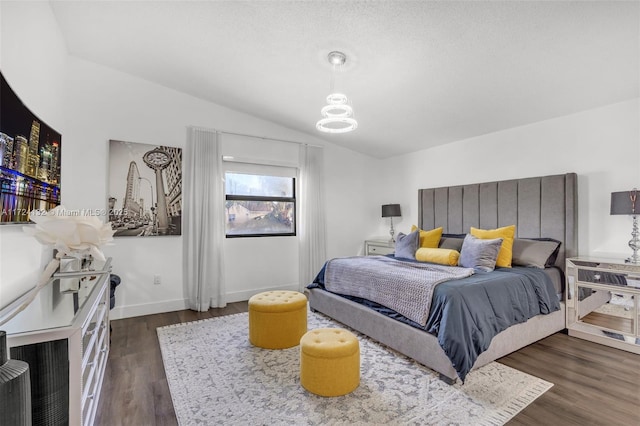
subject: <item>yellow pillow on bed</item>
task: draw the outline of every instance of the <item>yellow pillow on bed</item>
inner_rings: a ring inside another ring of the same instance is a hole
[[[513,245],[516,226],[514,225],[489,230],[485,230],[472,227],[470,229],[471,235],[481,239],[491,239],[502,238],[503,240],[496,262],[496,266],[501,267],[511,267],[513,254]]]
[[[452,249],[432,248],[420,248],[416,251],[415,256],[416,260],[423,262],[427,262],[440,264],[450,266],[457,266],[460,253],[457,251]]]
[[[439,244],[443,231],[443,227],[439,227],[432,230],[427,231],[420,229],[419,235],[420,244],[419,242],[419,247],[433,248],[437,248]],[[413,232],[419,228],[417,226],[413,225],[410,232]]]

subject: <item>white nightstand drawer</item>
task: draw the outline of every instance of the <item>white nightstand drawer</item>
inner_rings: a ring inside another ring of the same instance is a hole
[[[385,255],[390,254],[395,252],[395,242],[388,240],[365,240],[365,255]]]

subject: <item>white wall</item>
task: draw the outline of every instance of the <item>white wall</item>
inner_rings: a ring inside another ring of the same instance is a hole
[[[69,208],[101,208],[105,206],[107,195],[108,140],[113,139],[144,143],[183,147],[186,136],[186,126],[190,125],[282,139],[321,144],[312,138],[275,125],[162,87],[117,71],[71,57],[68,64],[68,116],[74,118],[64,138],[65,149],[72,153],[74,162],[63,167],[63,172],[78,176],[91,176],[91,179],[79,179],[65,188],[64,204]],[[163,237],[139,239],[122,237],[104,251],[113,258],[114,272],[121,276],[123,283],[118,289],[117,302],[113,317],[130,316],[185,308],[182,286],[181,258],[182,254],[182,237]],[[297,288],[298,262],[295,242],[282,238],[248,238],[225,242],[225,256],[226,288],[229,301],[243,300],[259,291],[276,288]],[[360,186],[369,160],[364,156],[326,144],[325,149],[327,169],[327,194]],[[327,208],[329,240],[340,230],[340,239],[352,243],[328,247],[330,257],[354,253],[366,234],[366,221],[342,230],[341,219],[332,208]],[[163,285],[153,285],[153,275],[160,275]],[[225,154],[239,155],[224,144]],[[285,254],[281,258],[272,255],[279,251]],[[336,156],[344,161],[332,161]]]
[[[107,204],[108,143],[109,139],[183,147],[186,139],[186,127],[190,125],[274,138],[297,141],[325,146],[328,257],[357,254],[367,233],[376,224],[360,218],[360,212],[364,210],[365,197],[352,197],[358,193],[364,193],[365,175],[372,160],[367,157],[268,122],[198,99],[96,64],[67,56],[63,49],[54,50],[57,62],[63,62],[55,78],[59,91],[37,90],[32,99],[22,98],[34,110],[38,103],[54,103],[48,96],[58,94],[62,100],[56,105],[58,116],[67,121],[67,126],[58,125],[54,120],[45,120],[62,133],[62,201],[68,209],[104,209]],[[118,288],[116,308],[112,312],[114,318],[175,310],[184,308],[181,264],[182,236],[141,238],[123,237],[115,239],[115,244],[105,249],[105,254],[113,257],[114,272],[122,277],[122,285]],[[278,239],[244,239],[233,243],[225,254],[228,292],[231,300],[262,289],[291,284],[291,278],[297,276],[297,252],[286,249],[286,272],[271,273],[274,264],[264,260],[264,253],[272,250]],[[30,55],[37,57],[44,46],[38,45],[38,40],[59,37],[47,3],[27,3],[23,5],[2,3],[2,68],[10,82],[21,98],[28,87],[48,72],[46,68],[38,67],[35,75],[22,69],[29,65],[17,57],[21,45],[33,34],[16,31],[5,31],[4,22],[29,22],[42,29],[33,33],[35,38]],[[2,255],[2,288],[13,288],[23,292],[33,285],[42,261],[34,262],[33,251],[42,250],[18,229],[2,228],[0,232],[3,248],[10,244],[32,249],[10,256],[14,262],[5,261],[5,248]],[[349,224],[343,214],[345,209],[355,212],[357,220]],[[153,275],[160,275],[163,283],[159,286],[153,285]]]
[[[640,187],[640,98],[563,117],[473,138],[383,161],[378,165],[391,177],[380,180],[380,196],[390,201],[401,203],[403,217],[398,223],[397,230],[408,232],[411,225],[417,222],[418,206],[417,189],[571,172],[578,173],[579,254],[625,258],[632,254],[627,244],[631,237],[631,217],[609,215],[610,193]],[[387,225],[378,228],[380,233],[389,230]]]
[[[12,88],[23,102],[35,115],[64,136],[66,128],[66,115],[61,107],[65,98],[64,84],[66,69],[66,49],[48,4],[25,2],[0,2],[0,69]],[[44,248],[32,238],[25,238],[21,225],[1,225],[0,230],[0,307],[4,306],[33,286],[52,253]]]
[[[625,257],[629,255],[630,218],[608,215],[610,192],[640,186],[640,156],[639,103],[637,99],[569,116],[478,137],[386,160],[375,160],[289,129],[182,94],[114,70],[68,56],[48,4],[43,2],[0,2],[0,68],[18,95],[38,116],[62,134],[62,201],[68,208],[103,209],[107,204],[108,139],[184,147],[187,125],[193,125],[262,136],[325,145],[328,257],[352,255],[362,251],[362,242],[367,236],[388,235],[388,222],[380,217],[380,204],[401,203],[404,217],[396,221],[396,230],[406,232],[417,221],[417,188],[569,172],[579,174],[579,248],[581,254],[611,254]],[[124,279],[118,291],[114,317],[135,315],[179,309],[184,306],[181,265],[182,237],[120,238],[104,251],[114,258],[114,271]],[[1,226],[0,234],[0,307],[33,285],[49,254],[16,226]],[[268,262],[260,262],[265,240],[248,246],[252,254],[237,246],[227,254],[228,294],[244,294],[257,288],[281,285],[298,273],[288,269],[285,274],[267,283],[249,283]],[[247,258],[258,259],[251,265],[255,269],[249,277],[231,272],[246,267]],[[162,276],[162,285],[154,286],[152,277],[157,274]]]
[[[299,290],[299,242],[297,237],[284,236],[263,238],[259,237],[227,238],[223,243],[225,259],[225,283],[228,302],[246,300],[259,290],[263,291],[279,289]],[[295,177],[299,169],[300,145],[279,141],[267,140],[235,135],[221,134],[223,156],[233,157],[235,161],[223,161],[224,171],[239,172],[258,172],[256,164],[285,167]],[[253,164],[242,163],[247,161]]]

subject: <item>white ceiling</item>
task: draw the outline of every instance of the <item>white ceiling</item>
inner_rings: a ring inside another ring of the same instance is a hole
[[[640,96],[640,1],[467,1],[184,1],[56,1],[50,2],[70,54],[129,73],[173,89],[319,137],[336,144],[380,158],[384,158],[635,98]],[[355,132],[329,136],[314,129],[329,90],[331,68],[326,57],[332,49],[347,53],[347,61],[335,85],[350,98],[359,127]]]

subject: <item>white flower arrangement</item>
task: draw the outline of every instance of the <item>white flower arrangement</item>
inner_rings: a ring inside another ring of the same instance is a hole
[[[63,206],[58,206],[48,212],[37,210],[30,211],[30,220],[35,222],[35,226],[29,225],[23,227],[23,231],[27,234],[35,237],[41,244],[54,247],[57,251],[55,258],[51,260],[40,276],[36,285],[26,296],[23,302],[9,315],[0,321],[0,326],[9,321],[30,304],[38,293],[50,280],[53,275],[60,266],[60,258],[70,256],[81,259],[88,255],[102,261],[106,260],[100,247],[112,241],[114,232],[110,223],[103,223],[97,216],[81,215],[79,211],[68,210]]]
[[[58,206],[46,212],[35,210],[30,213],[30,219],[37,225],[23,227],[23,231],[29,235],[34,236],[41,244],[53,246],[59,253],[58,257],[63,256],[83,257],[88,254],[99,260],[106,260],[100,248],[112,241],[114,232],[110,223],[104,223],[96,216],[81,215],[78,210],[68,210],[63,206]]]

